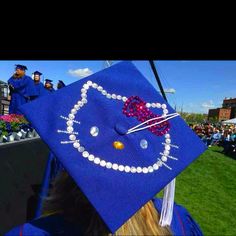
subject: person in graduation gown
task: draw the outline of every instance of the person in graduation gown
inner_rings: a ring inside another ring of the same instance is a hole
[[[59,80],[57,84],[57,89],[60,89],[66,86],[64,82],[61,80]]]
[[[42,82],[41,81],[41,77],[42,73],[38,71],[35,71],[33,74],[33,78],[36,92],[37,96],[34,98],[37,98],[48,94],[48,90],[46,90]]]
[[[57,177],[53,184],[53,188],[50,190],[50,194],[48,198],[44,203],[44,210],[41,216],[20,226],[14,228],[4,235],[6,236],[25,235],[52,236],[50,235],[109,235],[109,231],[100,217],[73,180],[64,170]],[[161,227],[158,223],[160,216],[162,204],[162,199],[154,198],[147,203],[133,216],[115,232],[119,235],[163,235],[204,236],[198,224],[193,218],[186,208],[178,204],[174,203],[172,221],[170,227]]]
[[[6,235],[114,235],[172,235],[201,236],[202,232],[199,226],[187,210],[174,202],[175,177],[179,174],[199,156],[206,150],[206,146],[162,97],[131,62],[121,62],[76,82],[55,93],[49,100],[42,98],[21,107],[21,111],[33,124],[40,136],[63,166],[63,168],[53,180],[48,196],[44,199],[41,215],[33,220],[11,230]],[[163,189],[163,199],[155,198],[156,194]]]
[[[55,90],[53,87],[53,82],[52,84],[53,81],[49,79],[45,79],[45,84],[44,85],[45,89],[49,92],[54,92]]]
[[[10,96],[11,98],[9,108],[9,114],[21,114],[21,113],[18,109],[20,106],[32,100],[37,95],[34,84],[31,78],[24,73],[27,69],[27,67],[26,66],[17,64],[15,68],[15,72],[12,77],[8,80],[8,84],[10,92]]]

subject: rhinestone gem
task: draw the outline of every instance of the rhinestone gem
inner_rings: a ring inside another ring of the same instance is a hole
[[[140,141],[140,145],[142,149],[146,149],[148,147],[148,143],[147,140],[143,139]]]
[[[92,128],[91,126],[90,133],[93,137],[96,137],[99,133],[99,128],[95,126],[93,126]]]

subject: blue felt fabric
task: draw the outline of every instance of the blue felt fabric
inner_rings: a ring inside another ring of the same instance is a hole
[[[138,96],[145,101],[150,103],[157,102],[166,105],[170,114],[176,112],[164,100],[157,91],[136,68],[131,62],[121,62],[67,86],[61,90],[58,90],[49,96],[45,96],[25,105],[21,106],[21,110],[32,124],[43,140],[47,143],[64,167],[70,174],[98,212],[113,233],[140,208],[199,156],[206,148],[203,143],[188,126],[180,116],[169,120],[170,128],[171,143],[178,146],[178,148],[171,148],[170,155],[179,160],[169,159],[165,162],[172,170],[163,165],[156,171],[145,173],[134,173],[105,168],[83,157],[81,152],[74,148],[72,143],[68,144],[61,144],[61,141],[69,141],[70,134],[58,133],[58,130],[67,130],[67,121],[59,116],[68,117],[77,102],[81,101],[81,89],[88,80],[101,86],[109,93],[128,97],[133,96]],[[116,163],[123,166],[146,167],[152,166],[163,155],[159,153],[164,151],[165,136],[156,136],[147,129],[129,134],[123,134],[117,131],[116,127],[120,126],[118,130],[128,129],[141,123],[135,118],[124,115],[122,111],[125,102],[120,100],[109,99],[96,89],[90,87],[87,91],[87,102],[75,113],[75,119],[81,123],[73,123],[74,131],[79,133],[76,137],[89,153],[107,162]],[[125,148],[121,150],[114,149],[113,141],[119,141],[123,143]],[[99,128],[99,134],[95,136],[90,135],[90,129],[93,125]],[[163,115],[163,108],[149,108],[154,114]],[[148,149],[142,149],[139,142],[143,139],[148,141]]]

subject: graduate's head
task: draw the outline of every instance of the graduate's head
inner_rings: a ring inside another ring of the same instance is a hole
[[[163,98],[131,62],[121,62],[69,85],[62,89],[58,90],[48,98],[47,96],[38,99],[20,107],[21,111],[33,125],[37,132],[62,164],[91,204],[96,210],[112,234],[118,229],[159,192],[165,187],[163,208],[159,223],[162,227],[169,225],[172,218],[173,194],[175,183],[175,177],[179,174],[188,166],[206,149],[205,145],[180,116]]]
[[[59,80],[57,84],[57,89],[60,89],[66,86],[64,82],[61,80]]]
[[[40,82],[40,76],[43,74],[41,72],[37,71],[36,70],[33,74],[33,78],[35,82]]]
[[[46,89],[50,89],[54,87],[53,86],[52,80],[48,79],[45,80],[45,85],[44,85]]]
[[[25,75],[25,71],[27,70],[27,67],[23,65],[17,64],[15,66],[15,75],[18,77],[23,77],[21,76]]]

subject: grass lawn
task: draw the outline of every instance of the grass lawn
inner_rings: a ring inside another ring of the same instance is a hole
[[[175,202],[184,206],[198,223],[203,231],[204,235],[236,235],[236,160],[224,155],[219,152],[223,149],[220,147],[214,146],[209,148],[195,161],[180,174],[176,179],[176,185]]]

